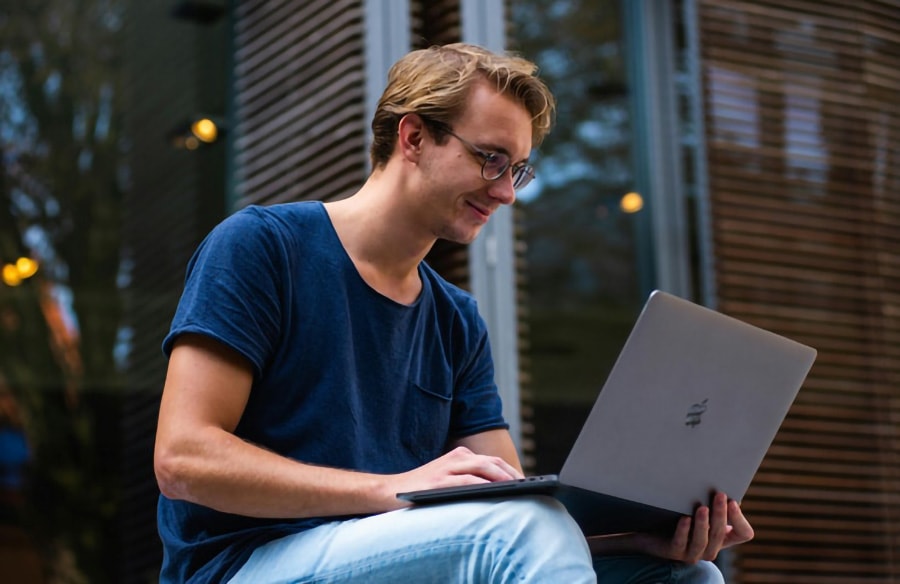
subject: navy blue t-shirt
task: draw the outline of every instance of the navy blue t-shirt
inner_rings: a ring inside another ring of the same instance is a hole
[[[247,406],[235,432],[241,438],[302,462],[376,473],[402,473],[441,456],[449,440],[504,427],[486,329],[472,296],[446,282],[424,263],[418,268],[423,290],[413,305],[400,305],[375,291],[365,283],[343,248],[321,202],[305,202],[242,209],[224,221],[207,236],[188,265],[185,289],[162,349],[168,356],[178,335],[195,332],[217,339],[246,357],[254,368],[254,381]],[[335,518],[273,520],[239,516],[160,496],[157,521],[164,548],[161,582],[219,582],[230,578],[259,544],[321,524]]]

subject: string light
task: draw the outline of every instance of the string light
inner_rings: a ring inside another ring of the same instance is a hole
[[[175,148],[192,151],[216,142],[222,138],[226,130],[220,119],[214,116],[198,116],[190,120],[180,123],[168,132],[167,138]]]
[[[35,275],[39,268],[39,264],[36,260],[26,257],[20,257],[13,263],[7,263],[2,266],[2,280],[7,286],[14,287],[19,285],[25,280]]]
[[[642,196],[636,192],[629,192],[623,196],[620,202],[620,207],[623,212],[628,213],[635,213],[639,211],[643,208],[644,202]]]
[[[21,278],[26,279],[32,277],[37,271],[39,266],[37,261],[27,257],[20,257],[16,262],[15,266]]]
[[[218,136],[218,126],[214,121],[208,118],[202,118],[192,123],[191,128],[191,132],[196,138],[205,143],[214,143]]]

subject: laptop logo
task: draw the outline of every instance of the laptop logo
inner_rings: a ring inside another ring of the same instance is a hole
[[[700,402],[691,405],[687,412],[685,425],[693,428],[697,426],[702,422],[701,418],[703,414],[707,409],[708,398]]]

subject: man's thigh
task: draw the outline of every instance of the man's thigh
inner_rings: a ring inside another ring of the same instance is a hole
[[[523,497],[504,501],[476,501],[410,508],[360,519],[330,523],[302,533],[276,540],[258,548],[232,580],[230,584],[292,582],[346,582],[357,578],[369,584],[416,582],[594,582],[595,578],[587,545],[578,527],[557,501],[544,497]]]

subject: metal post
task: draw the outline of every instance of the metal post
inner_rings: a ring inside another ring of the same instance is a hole
[[[366,118],[367,122],[372,120],[380,97],[386,85],[387,74],[391,65],[411,50],[411,25],[409,0],[365,0],[365,38],[366,78]],[[367,132],[367,147],[371,142],[371,133]]]

